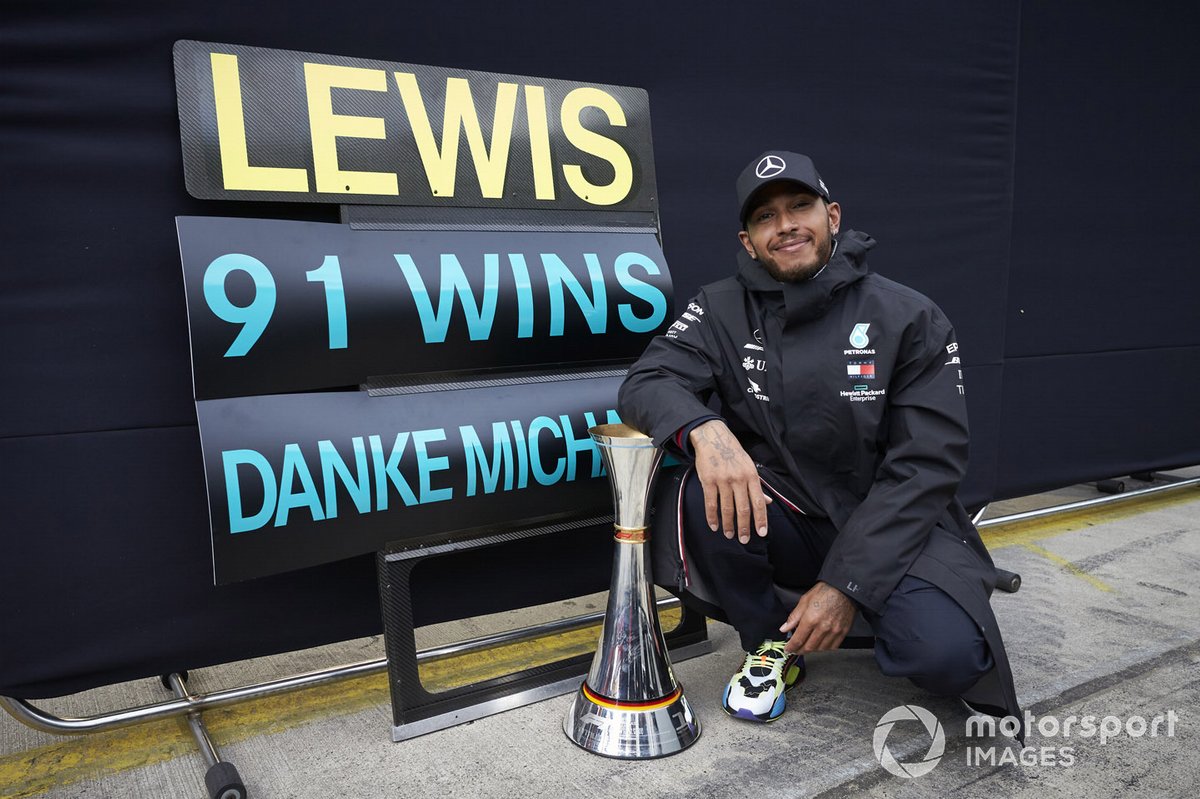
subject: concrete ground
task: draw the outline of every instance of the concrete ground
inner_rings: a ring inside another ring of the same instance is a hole
[[[562,696],[403,742],[392,744],[386,676],[377,674],[207,712],[204,717],[223,756],[239,768],[251,797],[269,799],[333,794],[346,797],[484,797],[561,799],[566,796],[703,797],[790,796],[1195,796],[1200,782],[1200,510],[1200,487],[1195,486],[1067,515],[984,528],[985,539],[999,565],[1024,576],[1022,591],[993,599],[1014,667],[1019,697],[1034,719],[1025,750],[1001,736],[968,735],[968,713],[954,701],[927,696],[905,681],[880,676],[869,651],[843,651],[810,657],[808,678],[791,697],[789,713],[772,725],[755,725],[725,717],[717,705],[724,684],[741,659],[735,635],[724,625],[710,624],[713,653],[675,664],[675,672],[703,726],[703,735],[690,750],[658,761],[622,762],[591,755],[570,743],[560,729],[570,698]],[[204,764],[182,721],[174,719],[68,739],[39,733],[0,713],[0,797],[169,797],[204,799]],[[295,673],[382,657],[382,640],[373,638],[194,672],[188,687],[198,693],[269,680]],[[464,675],[482,676],[520,663],[595,647],[595,628],[423,668],[423,683],[432,687]],[[549,615],[568,616],[603,608],[604,596],[591,596],[554,606],[421,630],[422,647],[471,637]],[[144,680],[36,704],[60,716],[85,715],[160,700],[166,696],[157,680]],[[929,772],[915,777],[892,776],[876,758],[875,738],[911,773],[936,754],[925,726],[911,719],[877,731],[885,712],[902,705],[916,705],[935,715],[944,737],[944,753]],[[988,518],[1042,505],[1102,496],[1091,486],[1074,486],[1056,493],[993,505]],[[1200,477],[1195,468],[1172,473],[1174,477]]]

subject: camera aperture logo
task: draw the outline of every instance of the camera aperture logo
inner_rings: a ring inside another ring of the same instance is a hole
[[[891,709],[881,717],[876,725],[872,741],[875,757],[883,768],[893,775],[904,778],[915,778],[930,772],[940,761],[945,751],[945,734],[941,723],[933,713],[922,707],[915,705],[903,705]],[[897,760],[887,745],[887,740],[894,726],[901,721],[918,721],[923,725],[931,740],[927,751],[922,759],[916,762],[904,763]]]

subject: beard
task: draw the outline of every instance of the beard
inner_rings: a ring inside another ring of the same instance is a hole
[[[771,277],[780,282],[791,283],[803,282],[815,276],[828,262],[832,254],[833,238],[832,229],[827,229],[819,239],[814,239],[814,254],[811,260],[792,265],[787,268],[782,267],[777,260],[768,254],[760,254],[756,253],[758,261]]]

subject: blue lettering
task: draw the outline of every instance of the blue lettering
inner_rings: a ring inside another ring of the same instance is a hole
[[[615,270],[618,283],[631,295],[650,304],[651,312],[648,317],[640,318],[635,315],[630,304],[624,303],[618,305],[618,315],[623,326],[628,330],[635,333],[643,333],[653,331],[665,320],[667,312],[667,300],[660,289],[632,276],[630,271],[633,266],[639,266],[651,275],[660,275],[660,269],[656,263],[647,256],[636,252],[627,252],[618,256],[615,262]]]
[[[529,443],[531,470],[537,482],[543,485],[551,485],[561,480],[566,468],[566,459],[560,457],[557,461],[557,465],[553,472],[547,473],[543,468],[540,453],[539,435],[542,430],[549,430],[555,438],[560,438],[564,436],[555,421],[545,416],[538,416],[529,425]]]
[[[516,443],[517,453],[517,489],[523,489],[527,486],[528,474],[528,463],[527,444],[522,424],[519,420],[514,420],[510,423],[515,434],[514,439]]]
[[[445,436],[444,429],[414,431],[412,434],[419,472],[420,500],[421,504],[450,500],[452,496],[452,488],[431,489],[430,473],[434,471],[441,471],[449,468],[449,458],[445,456],[437,457],[430,457],[427,452],[426,443],[433,441],[445,441]]]
[[[522,254],[509,254],[509,259],[513,274],[518,303],[518,338],[531,338],[533,334],[534,311],[532,287],[525,259]]]
[[[314,521],[321,521],[325,518],[321,508],[319,496],[314,482],[298,444],[291,443],[285,445],[283,462],[281,471],[279,496],[274,526],[279,527],[287,524],[290,510],[307,507]],[[293,490],[298,479],[303,489],[298,493]]]
[[[607,316],[606,291],[601,267],[597,255],[589,253],[584,254],[592,288],[592,298],[589,297],[579,281],[562,260],[554,253],[542,253],[541,257],[550,294],[550,336],[560,336],[564,335],[565,315],[563,286],[567,287],[584,317],[592,334],[602,334],[606,332]]]
[[[222,451],[222,457],[230,523],[230,533],[238,533],[261,528],[269,521],[275,510],[277,487],[275,476],[267,459],[259,452],[247,449]],[[243,513],[238,468],[241,464],[251,466],[258,472],[263,484],[263,504],[261,509],[252,516],[247,517]]]
[[[395,257],[410,288],[427,343],[440,343],[445,342],[453,309],[455,292],[461,302],[471,341],[489,339],[498,300],[499,268],[499,254],[484,254],[484,282],[482,303],[477,303],[468,280],[455,254],[445,253],[441,255],[440,294],[435,312],[422,276],[411,256],[397,253]]]
[[[477,472],[482,476],[484,492],[490,494],[496,491],[501,473],[505,474],[504,490],[511,490],[513,479],[513,450],[507,427],[504,422],[493,422],[492,427],[492,436],[493,446],[492,459],[489,463],[481,442],[474,428],[468,425],[459,427],[460,435],[463,441],[467,476],[466,496],[475,496],[477,492]]]
[[[324,485],[325,508],[326,518],[336,518],[338,514],[335,477],[343,484],[359,514],[370,513],[370,487],[366,453],[363,438],[354,436],[352,442],[355,459],[355,471],[353,475],[331,441],[323,440],[318,442]]]
[[[368,438],[374,466],[376,497],[376,511],[383,511],[388,509],[388,482],[395,486],[406,506],[417,505],[418,501],[407,481],[399,471],[399,467],[409,436],[407,432],[397,433],[391,452],[385,464],[380,435],[373,435]]]

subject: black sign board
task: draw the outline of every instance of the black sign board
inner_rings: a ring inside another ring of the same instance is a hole
[[[656,238],[651,232],[356,230],[347,225],[274,220],[180,217],[177,221],[191,333],[195,392],[208,489],[216,582],[248,579],[373,551],[391,542],[449,535],[464,529],[609,509],[611,501],[587,427],[613,421],[621,368],[640,353],[649,337],[668,328],[672,316],[670,278]]]
[[[647,94],[641,89],[194,41],[177,41],[173,50],[186,186],[200,199],[339,203],[343,224],[207,217],[177,218],[191,337],[194,387],[209,494],[215,580],[222,584],[375,551],[393,542],[458,535],[464,530],[610,510],[610,499],[588,426],[618,420],[614,409],[622,368],[671,323],[672,286],[657,236],[657,209]]]
[[[657,208],[647,94],[641,89],[224,44],[179,40],[174,49],[176,83],[187,189],[201,199],[259,200],[467,207],[652,211]]]
[[[359,386],[371,377],[523,368],[552,364],[631,360],[639,355],[649,335],[663,331],[670,322],[672,291],[662,252],[653,233],[422,231],[364,231],[337,224],[230,218],[180,217],[177,222],[188,303],[196,399]]]
[[[225,583],[323,563],[379,549],[389,542],[441,537],[479,526],[499,525],[582,512],[600,514],[611,510],[611,498],[598,453],[586,432],[589,426],[618,420],[614,408],[619,377],[375,397],[361,390],[207,400],[197,404],[204,451],[212,527],[215,581]]]

